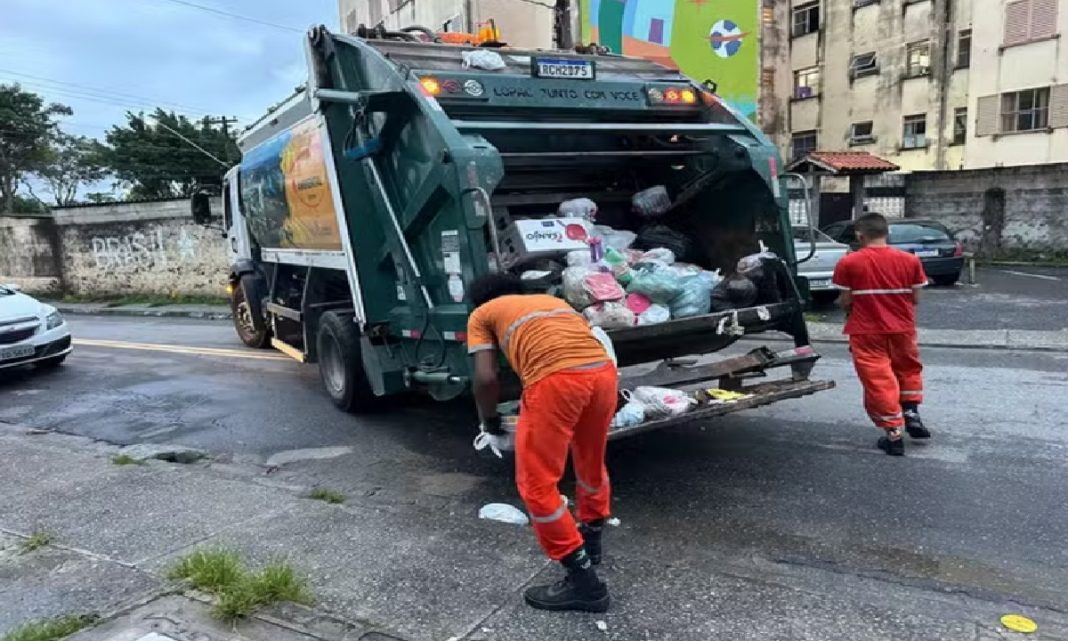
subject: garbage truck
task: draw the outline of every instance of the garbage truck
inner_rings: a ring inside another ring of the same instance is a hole
[[[599,229],[624,240],[618,247],[641,260],[642,251],[626,247],[630,238],[648,250],[667,242],[689,269],[713,271],[727,284],[743,258],[755,255],[785,276],[760,289],[760,297],[702,309],[704,313],[612,328],[608,332],[621,372],[620,389],[651,386],[696,392],[694,407],[684,415],[658,418],[612,431],[614,438],[811,394],[834,386],[809,376],[819,355],[810,345],[804,317],[807,284],[797,273],[788,209],[787,182],[776,147],[750,122],[717,96],[712,82],[698,83],[674,70],[640,58],[447,43],[420,27],[393,32],[380,28],[339,35],[321,26],[310,29],[304,43],[308,69],[307,83],[239,136],[242,161],[225,174],[221,213],[230,252],[229,282],[236,333],[247,346],[277,349],[303,363],[317,363],[326,394],[341,409],[355,413],[371,409],[384,397],[416,393],[447,401],[468,392],[472,370],[464,335],[472,307],[465,290],[480,275],[497,270],[534,275],[530,286],[551,292],[572,252],[591,252]],[[717,360],[706,356],[761,332],[783,333],[790,339]],[[560,204],[578,199],[596,205],[595,221],[561,214]],[[660,201],[653,220],[635,213],[635,197],[652,189]],[[194,220],[207,225],[215,219],[208,199],[200,193],[191,200]],[[728,401],[713,392],[732,391]]]

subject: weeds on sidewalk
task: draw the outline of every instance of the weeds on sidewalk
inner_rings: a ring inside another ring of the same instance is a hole
[[[20,553],[27,554],[49,545],[54,541],[52,535],[42,530],[36,530],[24,541],[20,544]]]
[[[274,560],[257,572],[250,572],[245,568],[236,552],[223,550],[198,550],[179,560],[170,570],[167,577],[187,581],[194,587],[216,596],[215,615],[224,620],[232,620],[250,615],[258,608],[281,601],[310,605],[314,601],[305,581],[285,562]]]
[[[327,488],[315,487],[308,493],[307,498],[323,501],[332,504],[340,504],[344,503],[345,499],[344,495],[339,492]]]
[[[142,305],[150,307],[158,307],[170,305],[192,304],[209,305],[224,305],[229,303],[229,298],[219,295],[162,294],[110,295],[94,295],[90,296],[73,294],[68,294],[61,297],[60,302],[69,303],[102,303],[109,306],[132,305]]]
[[[49,619],[30,622],[22,625],[7,633],[0,641],[57,641],[73,634],[95,623],[98,617],[94,615],[67,615]]]
[[[144,462],[125,454],[120,454],[113,456],[111,460],[112,464],[119,466],[134,465],[143,465]]]

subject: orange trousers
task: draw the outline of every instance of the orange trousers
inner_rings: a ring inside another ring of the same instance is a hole
[[[864,390],[864,404],[866,411],[877,427],[889,430],[900,428],[904,425],[902,405],[906,403],[920,403],[923,399],[922,365],[915,333],[897,333],[893,334],[870,334],[850,336],[850,347],[855,368]]]
[[[570,449],[577,486],[576,495],[578,517],[583,523],[610,516],[610,488],[605,459],[608,431],[617,406],[618,375],[615,366],[609,364],[587,369],[574,369],[553,373],[529,386],[523,392],[515,439],[517,486],[529,513],[539,544],[552,560],[561,560],[584,544],[570,510],[562,499],[558,484],[564,473]]]

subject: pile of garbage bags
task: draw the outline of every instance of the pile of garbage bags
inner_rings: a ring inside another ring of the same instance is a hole
[[[636,233],[598,225],[593,230],[601,242],[591,244],[590,251],[581,250],[569,252],[566,257],[567,267],[563,273],[563,297],[574,307],[585,315],[592,325],[613,329],[666,322],[670,320],[707,314],[711,308],[711,294],[721,276],[689,263],[677,262],[675,253],[671,249],[658,247],[647,250],[633,249]]]

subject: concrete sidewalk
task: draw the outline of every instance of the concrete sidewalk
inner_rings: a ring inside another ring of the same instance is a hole
[[[1068,331],[1010,330],[968,330],[928,329],[920,328],[920,344],[927,347],[1007,349],[1068,352]],[[50,302],[65,314],[194,318],[214,320],[228,320],[233,317],[229,307],[212,305],[172,305],[153,307],[142,305],[127,305],[111,306],[101,303],[72,303]],[[812,341],[816,343],[834,343],[847,342],[838,323],[810,322],[808,325]]]
[[[791,563],[734,554],[714,540],[678,542],[670,550],[651,544],[639,527],[624,525],[611,530],[611,555],[603,572],[613,589],[613,609],[604,615],[537,612],[522,603],[521,592],[528,584],[553,579],[560,573],[540,555],[527,528],[477,520],[478,504],[407,501],[387,504],[369,494],[333,506],[302,497],[308,489],[259,467],[228,463],[114,465],[110,460],[117,448],[71,436],[31,431],[0,423],[0,445],[7,460],[0,473],[0,585],[0,635],[26,621],[67,614],[98,614],[99,624],[72,637],[72,641],[114,641],[242,638],[257,641],[392,641],[528,641],[596,639],[668,639],[679,641],[789,639],[793,641],[975,640],[1005,638],[996,623],[1004,612],[1021,612],[1042,622],[1036,640],[1068,639],[1068,616],[1062,611],[1019,603],[953,586],[843,573],[832,564]],[[162,577],[171,562],[195,548],[237,549],[252,567],[281,556],[307,576],[318,599],[314,608],[280,605],[231,627],[212,620],[203,596],[183,594]],[[20,553],[17,546],[33,532],[48,532],[55,542],[34,552]],[[437,483],[428,494],[449,491]]]

